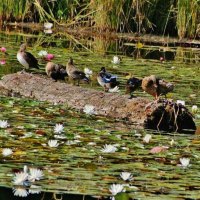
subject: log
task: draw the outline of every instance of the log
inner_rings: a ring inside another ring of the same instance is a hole
[[[81,111],[84,109],[85,105],[93,105],[97,115],[108,117],[115,119],[125,120],[135,125],[136,129],[142,127],[167,131],[176,131],[181,132],[187,129],[192,129],[193,133],[196,128],[192,116],[186,108],[184,114],[188,120],[180,120],[183,116],[178,113],[176,107],[176,115],[172,118],[173,112],[169,109],[169,105],[166,101],[152,102],[148,99],[140,97],[128,99],[128,95],[122,95],[115,93],[107,93],[102,91],[98,91],[93,89],[74,86],[65,82],[56,82],[49,78],[43,75],[17,72],[19,73],[11,74],[3,76],[0,82],[0,93],[9,96],[20,96],[35,99],[41,101],[46,101],[55,104],[67,104],[71,108]],[[148,112],[146,110],[148,104]],[[170,121],[171,118],[174,121]]]

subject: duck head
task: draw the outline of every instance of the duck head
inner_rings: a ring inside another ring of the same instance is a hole
[[[20,48],[20,52],[24,52],[26,49],[27,45],[24,43],[22,44],[21,44]]]
[[[106,71],[105,67],[101,67],[101,68],[100,72],[105,73]]]

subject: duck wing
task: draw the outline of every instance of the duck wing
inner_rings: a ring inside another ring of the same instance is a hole
[[[74,79],[83,79],[81,80],[89,81],[89,80],[86,76],[84,72],[77,70],[73,72],[73,75],[72,75]]]
[[[39,68],[38,60],[31,54],[32,53],[26,52],[24,54],[24,58],[27,62],[29,65],[29,67],[34,68],[40,69]]]
[[[162,79],[159,79],[158,90],[158,95],[162,95],[160,94],[164,95],[168,93],[169,92],[173,91],[174,87],[174,85],[173,84]]]

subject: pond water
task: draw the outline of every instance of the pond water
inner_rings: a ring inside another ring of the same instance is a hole
[[[137,130],[124,123],[119,123],[114,120],[96,116],[91,116],[71,109],[64,105],[53,105],[49,103],[11,97],[0,97],[0,120],[7,120],[8,126],[0,129],[0,157],[1,161],[0,166],[0,199],[21,199],[20,195],[27,199],[108,199],[114,195],[116,200],[137,199],[200,199],[200,142],[199,131],[194,135],[188,135],[179,133],[164,133],[142,129]],[[120,81],[120,93],[124,94],[124,86],[127,79],[131,76],[142,78],[147,75],[155,74],[175,84],[175,90],[167,96],[176,100],[184,100],[189,110],[195,105],[200,106],[200,81],[199,77],[200,71],[200,48],[168,46],[154,46],[123,39],[110,41],[100,37],[77,37],[64,33],[55,33],[48,35],[41,32],[33,33],[7,29],[0,32],[0,47],[4,46],[7,50],[7,55],[0,52],[1,60],[5,60],[6,64],[0,66],[0,76],[22,70],[15,57],[21,42],[28,42],[28,51],[38,57],[39,50],[45,50],[55,55],[54,62],[65,65],[69,57],[73,57],[76,65],[81,69],[87,67],[97,73],[102,66],[118,76]],[[23,171],[24,167],[41,169],[44,177],[34,182],[27,182],[22,185],[14,184],[15,173]],[[116,195],[111,193],[110,189],[113,184],[119,184],[124,190]],[[115,152],[109,153],[101,152],[105,144],[114,146]],[[91,87],[98,90],[102,90],[94,78],[91,85],[81,85],[81,87]],[[114,55],[121,56],[122,60],[119,65],[114,65],[111,61]],[[130,172],[133,178],[126,181],[119,176],[123,172]],[[134,95],[151,99],[153,98],[139,89]],[[190,164],[186,167],[181,166],[180,158],[190,159]],[[62,124],[64,128],[61,133],[56,134],[54,129],[57,124]],[[200,124],[200,111],[194,114],[197,128]],[[58,140],[58,147],[52,147],[48,145],[48,140]],[[7,156],[1,154],[6,147],[12,149],[12,154]],[[150,153],[153,147],[162,147],[160,153]],[[148,133],[152,137],[149,143],[145,143],[143,139]],[[40,59],[41,68],[40,73],[44,73],[45,61]]]

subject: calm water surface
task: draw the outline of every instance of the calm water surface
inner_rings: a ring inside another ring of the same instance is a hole
[[[0,97],[0,120],[8,120],[9,127],[0,129],[0,152],[5,148],[12,148],[13,154],[5,157],[0,153],[0,184],[1,188],[0,199],[22,199],[12,190],[23,190],[28,195],[23,199],[93,199],[108,198],[112,196],[109,189],[112,184],[124,184],[125,191],[115,196],[116,199],[200,199],[200,144],[199,131],[194,135],[188,135],[173,133],[163,133],[145,130],[136,130],[125,124],[120,123],[113,120],[95,116],[88,116],[81,112],[69,109],[66,105],[56,105],[25,99]],[[123,94],[126,80],[132,75],[141,78],[150,74],[155,74],[175,84],[175,91],[167,96],[176,100],[184,100],[189,111],[194,104],[200,107],[200,81],[199,77],[200,71],[200,49],[187,47],[176,47],[172,45],[152,46],[132,41],[119,40],[109,41],[99,37],[76,37],[63,33],[47,35],[42,32],[36,34],[14,30],[8,30],[0,32],[0,46],[7,47],[7,54],[0,54],[2,60],[6,61],[6,65],[0,65],[0,76],[22,70],[15,57],[21,42],[28,42],[28,50],[39,59],[38,52],[43,49],[55,55],[54,62],[65,64],[70,56],[74,58],[74,62],[81,69],[88,67],[96,73],[103,66],[120,78],[120,93]],[[43,170],[44,178],[23,186],[13,186],[13,178],[15,173],[23,170],[24,165]],[[101,151],[105,144],[113,144],[118,149],[113,153],[105,153]],[[54,128],[57,123],[62,124],[65,128],[58,139],[54,132]],[[150,149],[157,146],[168,146],[167,150],[157,154],[150,153]],[[121,172],[129,172],[133,175],[133,179],[125,182],[120,176]],[[190,158],[190,165],[185,168],[181,167],[179,159],[184,157]],[[120,55],[123,61],[118,65],[111,64],[113,55]],[[54,148],[48,147],[48,140],[57,139],[60,146]],[[91,87],[102,91],[94,78],[91,85],[81,85],[81,87]],[[148,144],[143,142],[143,137],[147,134],[151,134],[152,138]],[[198,128],[200,124],[200,111],[195,114],[195,121]],[[153,98],[139,90],[135,94],[142,97]],[[40,59],[41,71],[44,75],[45,61]],[[36,189],[31,188],[36,185]]]

